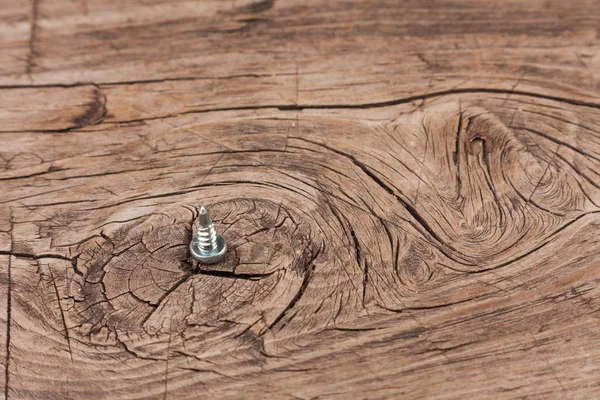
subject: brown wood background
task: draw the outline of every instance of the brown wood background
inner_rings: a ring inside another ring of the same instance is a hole
[[[464,1],[333,1],[0,0],[0,350],[2,395],[10,399],[195,399],[199,398],[356,399],[402,398],[411,399],[596,399],[600,391],[600,1]],[[206,205],[230,247],[227,257],[215,266],[197,266],[186,251],[200,203]]]

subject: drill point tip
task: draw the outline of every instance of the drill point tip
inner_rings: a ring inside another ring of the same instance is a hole
[[[202,205],[199,211],[199,222],[200,226],[206,227],[210,225],[211,221],[207,211],[205,207],[203,206]]]

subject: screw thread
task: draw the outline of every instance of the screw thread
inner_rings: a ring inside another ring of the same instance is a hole
[[[196,240],[198,244],[198,248],[203,251],[209,252],[217,247],[217,234],[215,229],[212,223],[207,226],[201,226],[199,225],[197,233]]]
[[[217,248],[217,233],[205,207],[201,206],[199,214],[199,221],[197,233],[195,240],[199,249],[204,252],[209,252]]]

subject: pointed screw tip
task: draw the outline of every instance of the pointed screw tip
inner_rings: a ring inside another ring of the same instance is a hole
[[[200,226],[204,227],[208,227],[212,222],[205,207],[201,206],[199,213],[199,222]]]

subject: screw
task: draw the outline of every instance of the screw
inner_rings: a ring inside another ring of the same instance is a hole
[[[205,207],[201,206],[199,213],[199,222],[196,236],[195,236],[190,244],[190,250],[193,257],[202,263],[209,264],[218,262],[224,255],[227,249],[226,241],[217,233]]]

